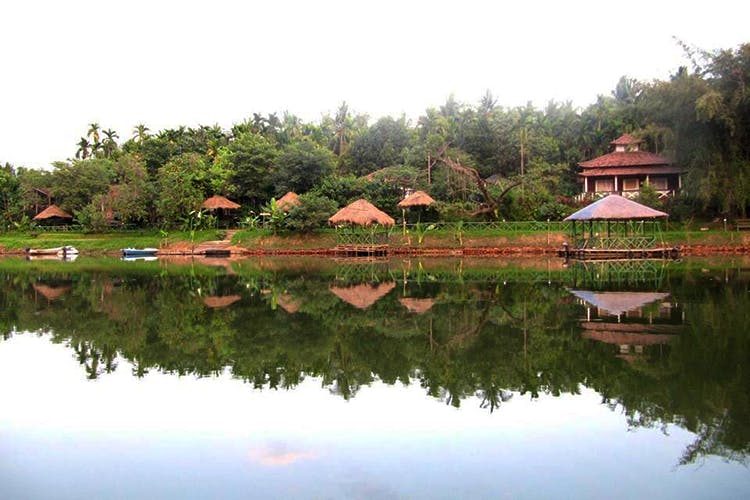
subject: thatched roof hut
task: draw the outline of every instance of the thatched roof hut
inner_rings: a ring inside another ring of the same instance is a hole
[[[419,190],[411,194],[403,200],[399,202],[397,206],[402,209],[414,207],[426,207],[431,205],[436,202],[433,198],[423,191]]]
[[[222,196],[215,195],[203,201],[202,208],[209,210],[224,209],[236,209],[240,208],[240,205]]]
[[[54,204],[49,206],[41,212],[36,215],[32,220],[44,220],[56,218],[65,219],[73,219],[73,216],[64,211]]]
[[[276,202],[277,208],[285,211],[289,211],[293,208],[297,206],[302,205],[297,194],[291,191],[289,191],[279,199]]]
[[[635,220],[654,219],[668,217],[667,213],[656,210],[641,204],[618,195],[613,194],[599,200],[587,206],[564,219],[566,221],[618,220]]]
[[[330,291],[336,295],[342,300],[359,309],[366,309],[395,288],[395,282],[386,282],[375,285],[365,283],[349,287],[341,287],[331,286]]]
[[[382,226],[394,226],[395,220],[387,214],[376,207],[369,202],[363,199],[359,199],[338,211],[338,212],[328,219],[330,224],[334,225],[349,224],[363,226],[369,226],[373,224],[378,224]]]
[[[399,302],[411,313],[422,314],[426,312],[433,307],[436,301],[432,298],[412,298],[404,297],[399,299]]]

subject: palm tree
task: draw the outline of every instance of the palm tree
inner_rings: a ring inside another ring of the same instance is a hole
[[[101,128],[97,122],[89,123],[89,129],[87,133],[87,138],[91,138],[94,144],[98,144],[100,139],[99,133]]]
[[[115,131],[111,129],[107,129],[102,132],[106,136],[103,142],[102,146],[105,158],[110,158],[113,152],[117,150],[117,143],[114,139],[120,138]]]
[[[89,157],[91,152],[91,145],[87,139],[83,137],[81,137],[80,141],[77,143],[78,149],[74,157],[81,159],[85,159]]]
[[[133,130],[134,135],[133,136],[133,141],[140,143],[146,140],[150,135],[148,132],[151,130],[143,124],[138,124]]]

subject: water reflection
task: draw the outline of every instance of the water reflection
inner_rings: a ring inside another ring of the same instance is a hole
[[[0,326],[6,340],[18,331],[49,332],[54,342],[70,346],[86,378],[95,379],[118,371],[118,359],[126,360],[137,378],[153,370],[183,375],[212,376],[227,372],[257,388],[295,388],[307,377],[318,377],[330,392],[348,400],[372,382],[416,384],[431,396],[457,408],[475,397],[488,412],[496,411],[516,395],[579,394],[582,387],[595,389],[609,407],[625,412],[631,427],[661,427],[672,423],[694,432],[696,440],[681,457],[684,464],[710,454],[744,462],[750,443],[750,377],[748,369],[748,274],[742,265],[713,270],[685,263],[653,262],[563,265],[560,261],[415,260],[334,262],[314,259],[282,260],[161,260],[157,262],[85,263],[83,258],[74,264],[0,262]],[[258,452],[258,460],[285,454]]]

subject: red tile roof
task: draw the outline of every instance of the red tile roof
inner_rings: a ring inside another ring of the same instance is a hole
[[[631,152],[614,152],[606,154],[590,160],[579,163],[582,168],[613,167],[644,166],[659,165],[670,165],[671,163],[668,159],[653,153],[642,151],[635,151]]]
[[[670,165],[657,165],[653,166],[631,167],[620,167],[590,168],[583,171],[577,175],[584,177],[619,176],[638,175],[656,175],[679,174],[684,171],[678,167]]]
[[[612,145],[627,145],[638,144],[642,141],[634,137],[629,134],[625,133],[610,143]]]

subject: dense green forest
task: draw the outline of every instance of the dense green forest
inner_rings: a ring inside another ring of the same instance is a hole
[[[243,205],[238,217],[248,220],[262,210],[273,210],[271,199],[291,190],[303,196],[303,207],[290,215],[289,229],[313,227],[346,203],[362,196],[393,215],[405,188],[426,190],[438,201],[437,216],[445,220],[502,218],[507,220],[558,219],[575,209],[577,163],[609,151],[609,143],[626,131],[644,140],[644,149],[667,156],[686,171],[683,193],[664,205],[674,219],[746,216],[750,199],[750,43],[737,48],[707,52],[684,47],[692,67],[679,67],[667,81],[644,82],[623,76],[612,91],[581,111],[569,103],[549,102],[543,110],[530,105],[505,109],[489,91],[475,104],[460,103],[451,97],[440,107],[427,109],[414,124],[405,117],[383,117],[373,121],[342,103],[334,115],[324,115],[319,122],[306,122],[291,113],[255,115],[227,130],[215,125],[153,131],[139,123],[128,138],[92,122],[78,142],[71,141],[71,159],[54,163],[50,172],[6,164],[0,168],[0,228],[27,228],[39,208],[52,201],[75,217],[76,222],[92,230],[108,226],[105,215],[115,213],[120,224],[145,227],[181,227],[205,198],[219,193]]]

